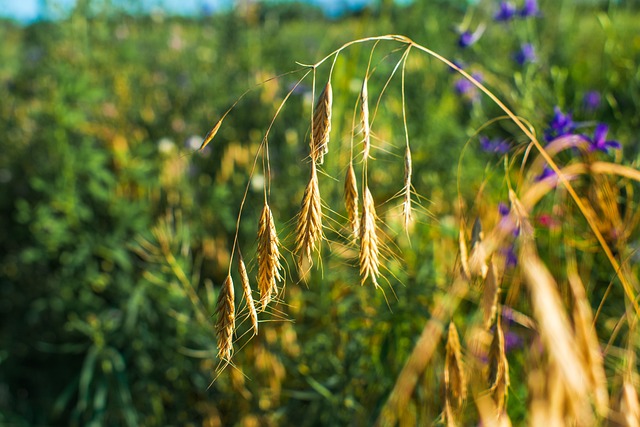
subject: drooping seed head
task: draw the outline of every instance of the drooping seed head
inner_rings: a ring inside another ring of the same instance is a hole
[[[320,244],[322,236],[322,220],[321,201],[318,181],[315,163],[312,163],[310,180],[305,190],[298,218],[296,230],[296,244],[295,251],[298,255],[299,259],[300,266],[305,259],[310,260],[312,253]]]
[[[221,288],[218,298],[216,311],[217,315],[217,321],[215,326],[217,338],[218,352],[219,359],[230,360],[233,348],[233,334],[235,327],[235,317],[234,294],[233,284],[231,275],[228,275]]]
[[[252,327],[254,331],[254,335],[258,335],[258,320],[257,313],[254,300],[252,294],[250,283],[245,264],[241,253],[239,252],[238,272],[240,276],[243,292],[249,313],[249,317],[251,321]]]
[[[357,240],[360,230],[360,220],[358,212],[358,205],[359,201],[356,177],[352,162],[350,162],[345,178],[344,195],[346,211],[354,238],[354,240]]]
[[[324,160],[324,156],[328,151],[328,146],[331,127],[332,97],[332,89],[331,84],[329,81],[325,87],[319,98],[315,108],[312,123],[312,129],[310,145],[310,156],[314,163],[318,164],[322,164]]]
[[[282,268],[280,261],[279,243],[271,210],[266,201],[260,217],[258,232],[258,287],[260,294],[261,309],[264,310],[273,297],[277,292],[277,282],[282,280],[280,272]]]
[[[407,234],[413,219],[412,214],[411,200],[412,176],[412,165],[411,152],[409,146],[407,146],[405,152],[405,163],[404,186],[403,193],[404,197],[403,202],[403,209],[404,227]]]
[[[377,220],[374,201],[368,187],[365,187],[363,197],[363,211],[360,226],[360,252],[359,257],[361,284],[364,284],[367,278],[370,277],[375,286],[378,287],[377,278],[379,275],[379,245],[376,220]]]

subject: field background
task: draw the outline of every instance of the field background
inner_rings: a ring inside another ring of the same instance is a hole
[[[413,157],[416,221],[409,239],[402,228],[397,193],[402,187],[404,135],[400,76],[390,82],[374,126],[377,165],[369,176],[386,237],[382,289],[361,285],[353,253],[338,250],[337,223],[329,221],[321,258],[304,283],[299,281],[291,256],[287,253],[285,302],[262,318],[258,337],[237,341],[233,361],[209,387],[218,367],[214,315],[218,291],[227,273],[239,207],[258,146],[278,106],[303,74],[287,74],[256,87],[263,81],[317,61],[350,40],[373,35],[403,34],[479,74],[490,89],[542,136],[558,106],[580,123],[576,133],[592,134],[596,122],[604,122],[623,149],[601,154],[605,159],[635,166],[640,156],[640,3],[631,1],[603,2],[540,1],[540,16],[500,23],[494,20],[498,2],[428,1],[400,7],[389,1],[330,20],[318,9],[300,4],[247,3],[224,13],[181,17],[159,13],[130,15],[109,6],[109,2],[84,0],[64,18],[25,25],[0,21],[0,421],[1,425],[151,426],[372,425],[432,311],[449,286],[458,251],[459,218],[465,218],[470,230],[475,217],[482,217],[487,227],[498,222],[498,202],[508,202],[503,153],[482,150],[477,133],[507,141],[516,173],[528,140],[503,115],[485,96],[457,88],[459,76],[438,62],[414,51],[406,64],[406,112]],[[312,80],[308,77],[293,92],[270,132],[271,202],[282,245],[292,247],[296,215],[308,176],[309,115],[312,103]],[[592,311],[604,301],[595,325],[603,348],[611,402],[619,400],[623,373],[637,368],[629,359],[639,348],[638,331],[621,321],[629,305],[612,269],[582,223],[571,224]],[[332,77],[334,96],[331,150],[320,178],[324,203],[341,215],[342,179],[348,157],[352,115],[373,43],[354,45],[338,57]],[[404,425],[442,425],[444,344],[442,340],[402,417]],[[529,421],[527,372],[530,330],[515,323],[508,332],[515,343],[507,355],[512,372],[507,411],[515,426]],[[550,196],[533,217],[540,256],[562,276],[562,225],[549,226],[547,214],[570,202]],[[255,247],[264,176],[259,168],[251,180],[239,240],[253,278],[256,274]],[[378,95],[400,56],[396,45],[382,43],[376,49],[379,66],[368,91]],[[454,317],[462,339],[478,318],[477,291],[462,301]],[[517,273],[509,275],[505,293],[518,311],[532,316]],[[638,232],[632,228],[619,254],[637,277]],[[204,135],[242,94],[253,87],[226,118],[213,143],[197,152]],[[478,42],[467,48],[459,47],[457,25],[473,29],[487,24]],[[514,56],[524,42],[536,49],[536,60],[519,64]],[[318,69],[316,96],[327,78],[328,66]],[[598,105],[585,105],[584,97],[594,90],[601,96]],[[463,419],[476,420],[473,405],[469,403]]]

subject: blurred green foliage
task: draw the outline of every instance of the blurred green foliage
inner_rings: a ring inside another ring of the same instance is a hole
[[[408,124],[413,153],[416,190],[430,199],[422,205],[431,212],[417,226],[410,245],[392,224],[386,232],[400,237],[390,245],[389,283],[384,294],[360,285],[356,269],[324,247],[325,267],[312,273],[307,290],[290,271],[286,300],[287,321],[261,323],[262,332],[235,355],[236,368],[229,368],[208,388],[217,365],[213,319],[217,286],[226,274],[236,217],[256,149],[279,103],[301,74],[285,75],[248,93],[226,120],[209,151],[194,153],[203,135],[241,94],[265,80],[316,60],[353,38],[386,33],[404,34],[484,75],[485,82],[541,134],[556,105],[573,112],[577,120],[609,122],[628,159],[637,160],[640,94],[638,10],[612,4],[606,9],[547,1],[541,18],[504,25],[490,23],[483,37],[466,51],[459,49],[454,25],[463,21],[473,26],[492,20],[493,2],[467,7],[464,2],[420,2],[408,7],[393,6],[336,21],[327,21],[315,10],[299,6],[260,7],[207,17],[132,16],[104,11],[87,15],[85,1],[64,21],[36,23],[23,28],[4,21],[0,27],[0,147],[0,425],[368,425],[373,421],[429,314],[435,291],[447,288],[447,273],[438,258],[458,229],[451,222],[458,190],[471,208],[480,196],[494,202],[507,199],[499,156],[479,150],[475,131],[500,113],[488,102],[465,99],[454,91],[455,74],[420,54],[410,57],[406,74]],[[292,97],[271,131],[270,143],[274,190],[271,198],[282,240],[290,241],[294,218],[308,172],[300,165],[306,153],[310,79]],[[398,77],[390,84],[374,129],[391,151],[376,156],[382,167],[370,177],[381,204],[401,189],[402,163],[392,150],[404,144]],[[360,44],[339,57],[333,77],[336,98],[333,133],[336,144],[348,144],[351,114],[371,48]],[[409,412],[420,419],[438,419],[442,406],[438,368],[443,362],[436,359],[421,381],[422,405],[414,404]],[[250,189],[239,241],[251,259],[262,194],[260,186]],[[369,93],[379,93],[400,54],[382,46]],[[525,142],[506,121],[497,121],[482,131],[488,135],[508,139],[514,147]],[[535,43],[540,60],[520,68],[511,55],[524,42]],[[525,413],[525,385],[514,379],[511,416]],[[328,179],[321,182],[327,204],[338,207],[342,189]],[[347,160],[344,152],[326,163],[327,174],[341,178]],[[604,100],[596,112],[583,109],[582,96],[597,89]],[[460,325],[475,311],[462,307]],[[514,365],[522,364],[523,355],[514,353]],[[393,254],[406,250],[402,264]]]

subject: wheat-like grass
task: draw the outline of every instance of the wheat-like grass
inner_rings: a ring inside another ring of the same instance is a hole
[[[299,259],[299,265],[302,265],[305,259],[310,261],[312,253],[318,245],[318,251],[322,235],[322,220],[321,201],[318,180],[315,163],[311,163],[311,174],[308,185],[305,190],[297,222],[295,245],[295,251],[298,255]]]
[[[368,101],[368,80],[365,76],[363,83],[362,89],[360,95],[361,117],[361,123],[363,138],[363,159],[368,159],[370,156],[371,137],[370,120]]]
[[[344,198],[346,210],[354,240],[357,240],[360,229],[360,219],[358,209],[359,200],[356,176],[352,162],[350,162],[345,178],[344,193]]]
[[[379,243],[376,224],[377,218],[374,201],[369,188],[365,186],[363,194],[363,211],[360,226],[360,248],[359,257],[361,284],[364,284],[368,277],[377,288],[378,287],[377,278],[380,274],[379,269]]]
[[[260,292],[260,297],[261,309],[264,310],[277,292],[277,282],[282,279],[280,272],[282,268],[280,261],[279,243],[271,210],[266,201],[260,217],[258,231],[258,279],[258,288]]]
[[[240,276],[243,292],[249,313],[249,317],[254,331],[254,335],[258,335],[258,321],[257,312],[252,294],[252,292],[248,275],[245,263],[241,253],[238,252],[239,259],[238,264],[238,271]]]
[[[483,316],[483,323],[485,328],[488,329],[492,323],[497,311],[497,305],[500,288],[500,279],[498,270],[492,259],[488,263],[488,273],[484,282],[484,286],[481,304]]]
[[[230,273],[225,280],[219,294],[216,308],[217,320],[215,327],[217,336],[218,355],[219,359],[230,360],[233,348],[233,334],[235,327],[235,316],[234,293],[233,283]]]
[[[508,388],[510,384],[509,370],[509,366],[506,354],[504,334],[501,325],[499,316],[495,323],[496,327],[489,353],[489,381],[491,385],[491,392],[499,413],[506,409],[506,403],[508,395]]]
[[[625,378],[623,384],[620,402],[620,406],[619,410],[623,417],[624,421],[624,426],[631,427],[640,427],[640,403],[636,389],[629,378]]]
[[[312,131],[310,143],[310,154],[314,163],[322,164],[324,160],[324,156],[328,151],[328,146],[331,127],[332,99],[332,87],[330,82],[328,82],[320,96],[314,111],[312,122]]]
[[[467,384],[466,375],[463,366],[461,347],[458,333],[455,325],[451,322],[448,329],[448,336],[446,346],[446,352],[444,370],[445,400],[445,415],[448,425],[455,425],[455,415],[463,405],[466,398],[467,390]]]
[[[601,350],[595,330],[593,327],[593,315],[582,281],[579,276],[575,264],[572,262],[567,274],[574,301],[573,312],[573,322],[576,340],[583,357],[584,369],[588,375],[587,379],[594,398],[595,408],[600,416],[606,417],[609,407],[609,398],[607,388],[607,382],[603,364],[603,359]]]
[[[576,406],[573,411],[579,415],[588,416],[586,407],[588,389],[587,374],[581,361],[576,343],[554,279],[550,272],[540,259],[532,241],[523,244],[519,258],[527,285],[530,291],[533,309],[538,324],[540,334],[549,352],[551,365],[557,365],[558,375],[566,391],[569,402]]]

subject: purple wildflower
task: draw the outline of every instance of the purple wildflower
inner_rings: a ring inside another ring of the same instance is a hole
[[[603,123],[599,123],[595,129],[593,138],[589,138],[588,136],[584,135],[583,136],[590,144],[589,150],[594,151],[598,150],[607,153],[610,148],[617,149],[621,149],[621,145],[618,141],[612,140],[606,140],[607,135],[608,131],[608,125]]]
[[[532,63],[537,60],[537,56],[533,45],[529,43],[526,43],[522,45],[520,50],[515,54],[514,58],[518,64],[522,66],[526,63]]]
[[[558,137],[573,134],[576,128],[575,123],[573,122],[571,113],[564,114],[557,105],[554,109],[554,115],[552,120],[549,125],[549,128],[545,130],[545,140],[549,142]]]
[[[541,181],[551,176],[555,176],[555,171],[547,165],[546,164],[541,174],[539,175],[534,179],[536,182]]]
[[[500,202],[498,206],[498,210],[500,215],[503,217],[507,216],[509,214],[510,210],[509,206],[502,202]]]
[[[497,21],[504,22],[508,21],[512,19],[516,13],[516,8],[514,4],[510,2],[506,1],[502,1],[499,6],[499,9],[494,18]]]
[[[517,266],[518,262],[518,258],[515,252],[515,246],[516,245],[512,244],[506,248],[503,249],[503,253],[505,257],[505,263],[506,267],[513,267]]]
[[[584,96],[583,101],[583,105],[586,111],[590,111],[591,112],[595,111],[599,108],[601,101],[601,96],[599,92],[595,90],[592,90],[587,92]]]
[[[540,13],[538,5],[537,0],[525,0],[523,8],[520,10],[519,15],[524,18],[529,17],[536,17],[540,16]]]
[[[508,152],[510,148],[509,144],[506,140],[494,139],[490,139],[485,136],[480,136],[480,144],[483,151],[503,154]]]
[[[456,66],[461,69],[464,69],[466,65],[461,61],[457,60],[453,60],[452,63]],[[449,67],[449,71],[453,73],[457,73],[458,72],[455,68],[451,67]]]
[[[468,99],[472,100],[476,100],[478,97],[478,93],[477,89],[474,84],[465,78],[461,77],[455,81],[454,86],[456,91],[459,95],[463,96]],[[473,73],[472,76],[474,79],[480,82],[484,79],[481,73]]]
[[[512,331],[506,331],[504,335],[505,343],[505,351],[508,352],[512,350],[516,349],[522,346],[523,342],[522,338],[516,333]]]
[[[466,48],[476,43],[482,35],[485,29],[485,25],[480,25],[473,34],[472,32],[467,30],[461,33],[458,41],[458,45],[463,48]]]

